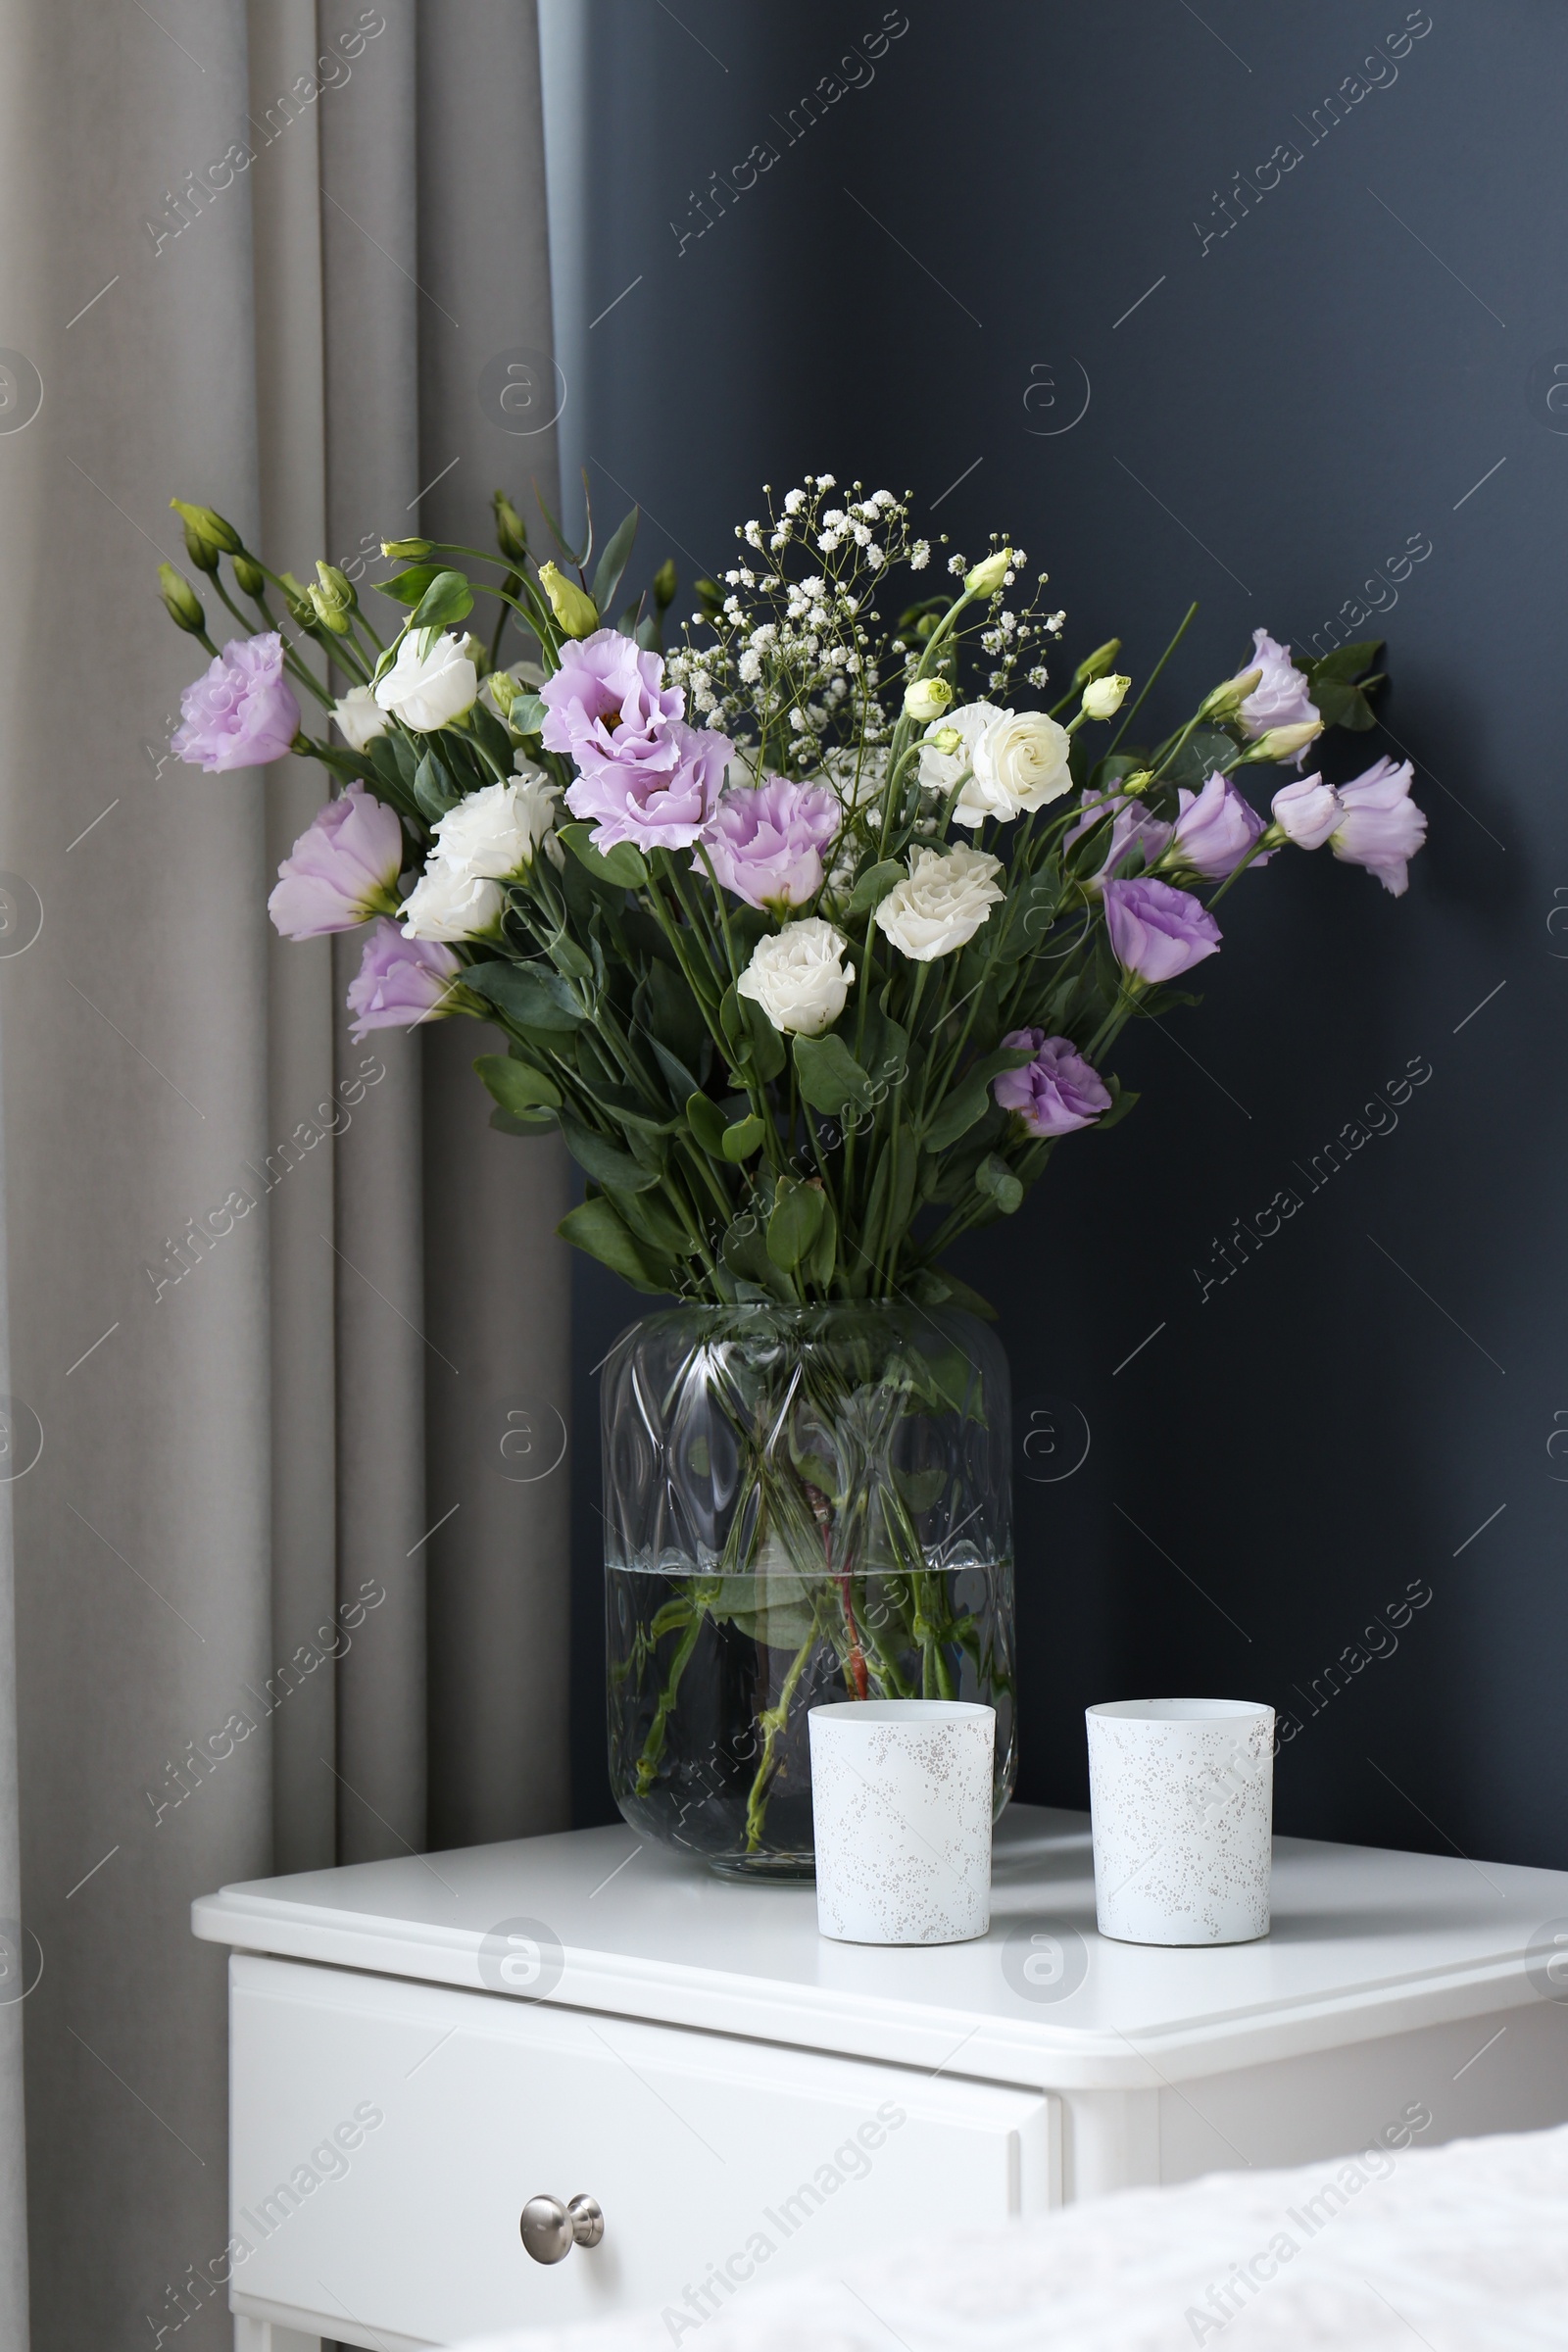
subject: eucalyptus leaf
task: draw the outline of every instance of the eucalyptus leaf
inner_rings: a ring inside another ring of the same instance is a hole
[[[990,1153],[981,1161],[975,1175],[975,1188],[1004,1214],[1011,1214],[1018,1208],[1023,1197],[1023,1186],[1019,1179],[996,1153]]]
[[[720,1139],[720,1151],[724,1159],[733,1164],[741,1164],[759,1149],[767,1131],[763,1120],[755,1114],[751,1114],[725,1128]]]

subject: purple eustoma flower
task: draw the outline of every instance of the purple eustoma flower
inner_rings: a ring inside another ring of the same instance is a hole
[[[357,780],[319,811],[279,868],[279,879],[269,900],[269,912],[275,928],[285,937],[302,940],[352,929],[377,911],[389,915],[397,912],[396,886],[403,861],[403,831],[396,812],[368,793]]]
[[[1320,848],[1331,836],[1343,810],[1339,794],[1316,773],[1281,789],[1271,800],[1271,810],[1276,826],[1293,845],[1308,851]]]
[[[295,696],[282,676],[282,643],[276,631],[229,641],[200,677],[185,688],[181,696],[182,723],[172,738],[172,749],[180,760],[213,773],[268,764],[285,755],[300,727],[300,711]]]
[[[1171,981],[1216,951],[1222,936],[1212,915],[1192,895],[1152,878],[1136,877],[1103,885],[1104,915],[1112,951],[1127,975],[1151,985]]]
[[[1179,809],[1169,848],[1169,859],[1207,881],[1223,881],[1242,863],[1264,829],[1263,821],[1227,778],[1213,772],[1197,795],[1184,787],[1178,792]],[[1251,860],[1258,865],[1268,862],[1265,856]]]
[[[734,751],[732,741],[714,731],[694,729],[675,719],[663,729],[672,764],[665,766],[602,760],[580,774],[564,795],[566,806],[573,815],[597,824],[591,845],[603,852],[624,841],[644,850],[689,847],[701,835],[714,811]]]
[[[1114,876],[1122,862],[1136,847],[1141,850],[1145,868],[1152,866],[1169,843],[1172,825],[1154,817],[1139,800],[1118,798],[1093,803],[1064,836],[1062,848],[1067,849],[1113,810],[1105,850],[1097,875],[1086,886],[1092,889]]]
[[[1423,846],[1427,824],[1426,813],[1408,798],[1413,773],[1409,761],[1396,764],[1385,756],[1354,781],[1338,788],[1343,814],[1329,839],[1335,858],[1363,866],[1374,873],[1392,895],[1402,895],[1407,887],[1407,861]]]
[[[680,750],[669,728],[684,715],[685,699],[682,690],[664,686],[663,662],[658,654],[639,649],[633,639],[608,628],[561,646],[561,665],[540,690],[547,713],[541,734],[545,748],[570,756],[585,776],[608,766],[644,768],[667,776],[679,763]]]
[[[1253,632],[1254,656],[1248,668],[1258,667],[1262,673],[1258,686],[1240,704],[1239,716],[1245,733],[1254,741],[1271,728],[1318,720],[1320,714],[1310,699],[1307,677],[1292,662],[1289,648],[1274,641],[1263,627]]]
[[[804,785],[780,776],[770,776],[760,786],[730,790],[720,801],[702,839],[718,882],[752,906],[779,911],[802,906],[814,896],[824,879],[823,855],[839,831],[840,813],[836,796],[823,786]]]
[[[459,1000],[455,980],[462,967],[450,948],[433,941],[410,939],[395,922],[378,917],[364,950],[361,966],[347,993],[347,1007],[358,1016],[350,1035],[359,1042],[373,1028],[411,1026],[457,1011]]]
[[[1003,1108],[1014,1112],[1027,1132],[1038,1138],[1060,1136],[1093,1124],[1111,1103],[1111,1096],[1090,1064],[1079,1055],[1068,1039],[1047,1036],[1042,1029],[1034,1028],[1009,1033],[1002,1041],[1004,1047],[1030,1051],[1034,1057],[1027,1065],[1000,1073],[993,1082],[994,1099]]]

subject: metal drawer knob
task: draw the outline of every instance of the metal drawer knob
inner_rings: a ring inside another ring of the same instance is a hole
[[[597,2246],[604,2236],[604,2215],[593,2196],[581,2192],[564,2204],[556,2197],[540,2194],[529,2199],[522,2209],[519,2226],[522,2244],[531,2259],[550,2266],[565,2258],[574,2243],[587,2249]]]

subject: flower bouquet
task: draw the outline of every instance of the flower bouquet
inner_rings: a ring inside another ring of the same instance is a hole
[[[625,1335],[604,1376],[612,1782],[627,1818],[732,1870],[809,1867],[806,1709],[818,1696],[979,1695],[999,1706],[998,1802],[1013,1774],[1006,1378],[983,1303],[944,1262],[960,1234],[1013,1214],[1063,1138],[1111,1127],[1134,1105],[1109,1063],[1123,1026],[1197,1001],[1177,985],[1222,945],[1216,903],[1282,850],[1327,848],[1399,894],[1425,830],[1407,766],[1381,760],[1347,785],[1299,771],[1325,725],[1370,728],[1375,642],[1300,662],[1259,628],[1250,661],[1159,733],[1138,721],[1193,612],[1131,699],[1115,639],[1086,656],[1052,700],[1047,662],[1064,623],[1004,539],[973,563],[947,555],[944,594],[919,596],[936,550],[913,532],[907,500],[819,474],[745,524],[724,581],[699,581],[679,646],[662,649],[677,581],[669,563],[615,614],[638,522],[634,509],[594,561],[593,541],[537,563],[512,503],[496,494],[497,554],[420,539],[386,542],[380,628],[342,569],[321,563],[312,585],[270,570],[212,509],[180,506],[190,557],[245,633],[217,649],[195,590],[166,565],[164,602],[213,660],[184,697],[175,752],[216,771],[308,752],[339,787],[283,863],[269,909],[291,938],[368,926],[349,1004],[356,1034],[463,1015],[492,1023],[504,1045],[474,1062],[508,1135],[561,1134],[587,1181],[560,1232],[642,1292],[682,1301]],[[1277,781],[1265,816],[1240,787],[1259,767]],[[486,598],[489,640],[458,632]],[[301,695],[323,710],[318,735],[301,726]]]

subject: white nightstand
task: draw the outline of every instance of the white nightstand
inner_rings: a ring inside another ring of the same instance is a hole
[[[405,2352],[506,2327],[558,2325],[645,2304],[700,2316],[745,2285],[932,2230],[956,2231],[1128,2184],[1186,2180],[1210,2170],[1296,2164],[1388,2137],[1396,2145],[1568,2121],[1568,1874],[1286,1839],[1276,1841],[1273,1935],[1259,1943],[1194,1951],[1122,1946],[1095,1936],[1091,1849],[1084,1816],[1014,1805],[998,1828],[992,1935],[982,1942],[925,1949],[858,1948],[818,1938],[811,1887],[727,1885],[613,1828],[235,1886],[193,1906],[196,1934],[236,1948],[231,1963],[231,2301],[241,2352],[312,2352],[318,2336]],[[604,2209],[604,2241],[545,2268],[523,2252],[517,2220],[528,2197],[584,2192]]]

